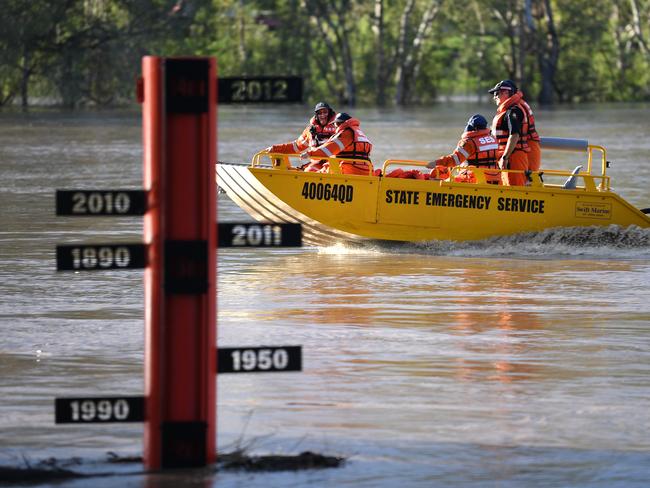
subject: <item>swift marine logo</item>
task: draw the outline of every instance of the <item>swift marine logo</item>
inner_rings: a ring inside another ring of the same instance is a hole
[[[576,202],[576,209],[575,213],[576,217],[610,220],[612,216],[612,205],[607,203]]]

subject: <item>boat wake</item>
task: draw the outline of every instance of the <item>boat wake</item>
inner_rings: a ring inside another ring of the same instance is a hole
[[[415,243],[374,242],[361,245],[339,245],[319,249],[320,252],[336,254],[373,252],[384,253],[420,253],[424,254],[466,257],[500,257],[544,259],[564,257],[591,259],[595,258],[618,259],[650,259],[650,229],[645,229],[635,226],[624,228],[614,225],[606,227],[559,227],[541,231],[494,237],[478,241],[434,241]]]

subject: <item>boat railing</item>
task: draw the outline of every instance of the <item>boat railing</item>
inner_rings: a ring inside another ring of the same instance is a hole
[[[448,182],[454,181],[454,178],[461,175],[465,171],[470,170],[474,176],[475,183],[480,184],[487,184],[487,179],[486,174],[494,178],[494,174],[507,173],[527,173],[532,186],[543,186],[543,182],[539,172],[527,172],[520,170],[503,170],[492,168],[484,168],[467,165],[448,167],[449,173],[449,177],[442,179],[434,178],[435,181]],[[428,161],[399,159],[390,159],[385,161],[382,170],[383,175],[388,175],[390,166],[408,166],[423,167],[428,170]]]
[[[305,160],[300,158],[300,154],[294,153],[287,154],[281,153],[271,153],[262,151],[255,154],[252,159],[251,167],[266,167],[270,166],[275,169],[298,170],[301,165],[305,164]],[[328,161],[329,165],[329,173],[334,174],[341,174],[341,169],[340,164],[345,161],[352,161],[352,158],[319,157],[311,159]],[[368,175],[372,175],[373,171],[372,163],[368,160],[359,159],[359,161],[364,161],[370,163]],[[292,161],[296,162],[297,166],[292,165]]]
[[[504,169],[496,169],[461,166],[450,167],[450,177],[438,181],[445,182],[451,182],[465,170],[471,169],[477,184],[487,184],[486,171],[494,179],[494,173],[525,173],[530,187],[564,188],[587,191],[610,191],[610,178],[607,174],[608,164],[606,150],[603,146],[589,144],[587,140],[559,138],[541,138],[541,145],[544,151],[550,150],[580,152],[585,153],[587,159],[585,163],[575,167],[573,171],[566,170],[542,169],[538,172]],[[298,153],[285,154],[260,151],[254,155],[251,163],[251,167],[271,167],[275,169],[298,170],[305,162]],[[428,161],[404,159],[388,159],[383,164],[381,174],[385,176],[391,166],[409,166],[427,169]],[[329,174],[341,174],[340,162],[349,161],[349,158],[326,157],[317,159],[329,161]],[[566,182],[555,184],[547,180],[556,178],[566,178]],[[594,174],[593,169],[600,162],[600,174]],[[371,163],[368,175],[373,175]],[[295,167],[292,162],[296,163]]]
[[[270,166],[279,169],[288,169],[292,168],[289,156],[289,154],[271,153],[265,151],[261,151],[253,155],[251,163],[251,167],[266,167]],[[296,157],[300,155],[292,155]]]
[[[474,175],[477,184],[487,184],[486,172],[493,177],[494,173],[525,173],[528,180],[528,186],[535,187],[548,187],[569,188],[587,191],[610,191],[610,178],[606,173],[608,165],[606,153],[606,149],[602,146],[590,144],[585,140],[558,138],[542,138],[541,142],[544,150],[550,150],[584,152],[587,158],[586,163],[577,167],[573,171],[567,170],[541,169],[540,172],[504,169],[496,169],[462,166],[450,167],[450,177],[438,181],[445,182],[451,182],[464,171],[469,168]],[[390,159],[385,161],[382,170],[383,176],[388,173],[391,166],[402,166],[427,167],[428,161],[401,159]],[[567,179],[563,184],[552,184],[544,181],[544,177],[559,178]],[[601,170],[599,174],[593,174],[593,169],[599,157]],[[576,181],[582,181],[583,185],[578,185]],[[587,170],[581,170],[585,165]],[[571,180],[572,186],[567,185]]]
[[[611,187],[610,178],[607,174],[608,163],[606,150],[603,146],[591,144],[586,140],[578,139],[560,138],[542,137],[540,142],[543,151],[551,150],[579,152],[585,154],[587,159],[585,163],[578,166],[572,171],[544,169],[540,172],[545,176],[569,177],[565,183],[556,185],[547,183],[543,186],[552,187],[567,187],[568,182],[572,181],[571,188],[580,190],[593,191],[609,191]],[[595,174],[594,167],[599,163],[600,167],[600,174]],[[583,180],[583,186],[578,185],[574,180]],[[581,171],[585,165],[587,169]]]

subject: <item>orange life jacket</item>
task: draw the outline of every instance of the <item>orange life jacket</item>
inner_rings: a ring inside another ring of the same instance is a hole
[[[466,132],[462,134],[461,138],[452,154],[440,158],[436,160],[436,164],[440,166],[457,166],[466,161],[471,165],[485,167],[495,167],[497,162],[497,153],[498,145],[496,140],[491,134],[488,128],[484,129]]]
[[[423,173],[416,169],[406,170],[401,168],[397,168],[384,175],[388,178],[416,179],[421,180],[425,180],[434,179],[429,174]],[[447,168],[442,168],[447,171]]]
[[[448,167],[441,165],[437,165],[430,171],[429,175],[429,179],[436,180],[447,180],[450,176],[450,171]]]
[[[521,104],[526,111],[526,115],[528,119],[529,140],[540,142],[540,137],[536,129],[535,124],[535,120],[532,109],[526,101],[521,98]]]
[[[298,154],[310,148],[318,147],[330,138],[335,133],[336,129],[333,122],[336,114],[332,111],[326,124],[321,126],[316,116],[311,117],[309,124],[303,131],[299,138],[291,142],[271,146],[270,152],[274,153],[291,154],[291,153]]]
[[[337,134],[341,135],[341,140],[344,140],[343,133],[346,132],[353,135],[349,143],[344,147],[342,151],[337,154],[338,158],[370,159],[370,153],[372,149],[372,144],[363,131],[359,127],[359,121],[356,119],[350,119],[338,127]]]
[[[330,111],[330,115],[326,124],[322,126],[319,122],[317,116],[313,116],[310,122],[310,126],[309,128],[311,136],[310,145],[312,147],[317,147],[321,145],[325,142],[336,132],[336,128],[333,122],[336,116],[336,112]]]
[[[372,148],[372,144],[367,137],[359,127],[359,119],[351,118],[339,126],[333,136],[328,139],[324,144],[316,148],[307,151],[310,157],[332,157],[358,159],[364,159],[369,160]]]
[[[468,164],[479,167],[496,167],[497,161],[497,153],[498,145],[496,139],[491,135],[490,130],[486,128],[481,130],[466,132],[461,136],[461,143],[464,143],[462,147],[467,153],[466,158]],[[458,149],[461,149],[461,144],[459,144]]]
[[[526,108],[521,104],[522,92],[517,92],[499,105],[495,117],[493,118],[491,130],[493,135],[496,139],[498,144],[498,156],[500,157],[504,152],[510,134],[506,126],[506,115],[508,111],[515,107],[519,109],[524,117],[521,123],[521,134],[514,150],[520,150],[525,152],[529,152],[528,142],[529,136],[529,123]]]

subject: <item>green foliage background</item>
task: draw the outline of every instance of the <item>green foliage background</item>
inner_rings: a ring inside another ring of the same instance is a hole
[[[309,101],[325,98],[335,103],[391,105],[434,103],[439,96],[485,95],[485,90],[499,80],[508,77],[521,84],[530,100],[542,96],[541,103],[650,100],[650,0],[191,0],[3,0],[0,22],[0,105],[53,103],[72,108],[86,105],[113,106],[132,103],[142,56],[208,55],[217,57],[220,76],[303,75]],[[541,59],[552,59],[552,71],[543,71]],[[544,98],[541,88],[546,81],[551,93]]]

